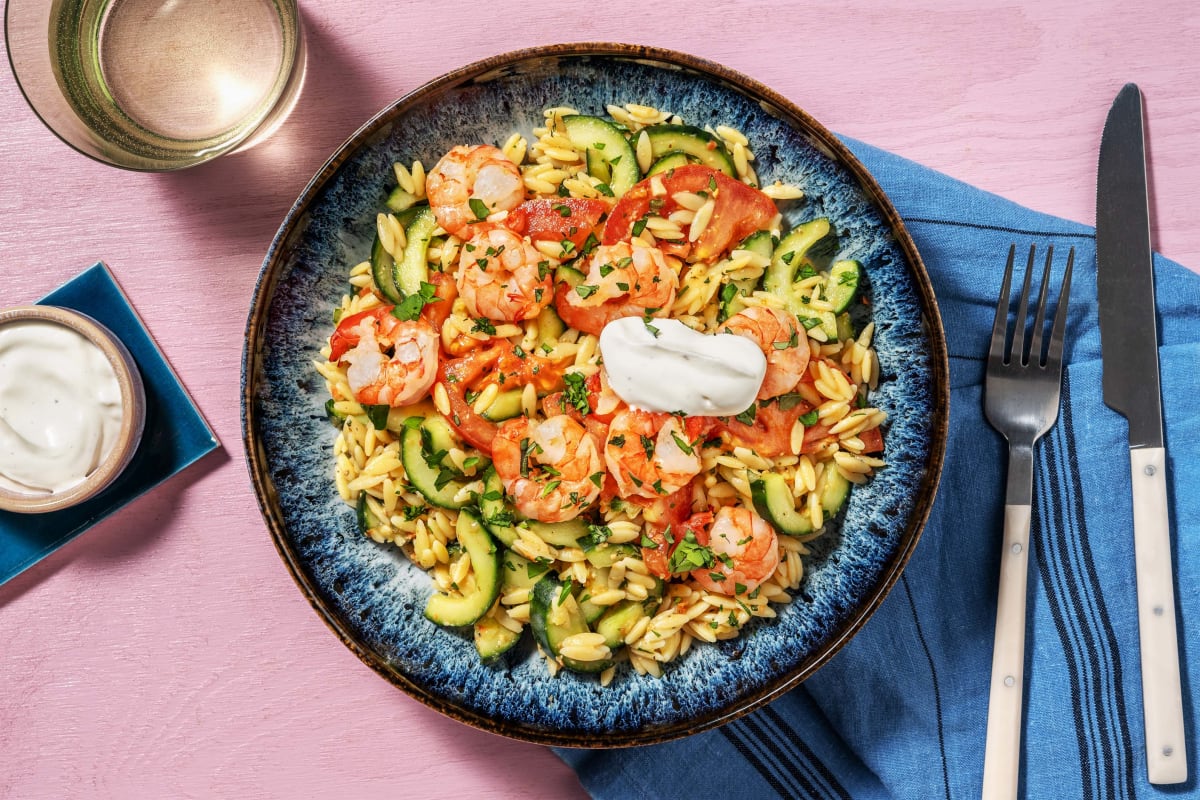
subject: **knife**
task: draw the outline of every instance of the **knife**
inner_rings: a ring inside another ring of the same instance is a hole
[[[1144,145],[1142,95],[1135,83],[1124,85],[1108,113],[1099,152],[1096,241],[1099,314],[1103,368],[1103,395],[1105,404],[1127,418],[1130,453],[1136,584],[1144,720],[1148,778],[1151,784],[1172,784],[1187,781],[1187,771],[1167,498],[1154,291]]]

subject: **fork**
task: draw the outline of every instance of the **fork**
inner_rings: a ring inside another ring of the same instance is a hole
[[[1052,329],[1043,354],[1045,320],[1054,247],[1047,248],[1031,338],[1026,348],[1026,319],[1036,246],[1031,245],[1009,347],[1008,313],[1016,244],[1011,245],[995,315],[988,358],[985,388],[985,412],[990,424],[1008,439],[1009,451],[1004,530],[988,711],[982,797],[987,800],[1016,797],[1020,761],[1027,580],[1035,443],[1053,426],[1059,414],[1063,346],[1074,249],[1069,250]]]

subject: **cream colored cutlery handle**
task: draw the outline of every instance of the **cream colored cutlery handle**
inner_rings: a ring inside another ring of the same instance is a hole
[[[1148,778],[1151,784],[1174,784],[1187,781],[1187,771],[1174,593],[1165,468],[1165,450],[1161,448],[1130,449],[1137,597],[1143,702]]]
[[[1005,508],[1005,520],[989,698],[982,796],[984,800],[1003,800],[1016,797],[1020,763],[1026,605],[1031,506],[1008,504]]]

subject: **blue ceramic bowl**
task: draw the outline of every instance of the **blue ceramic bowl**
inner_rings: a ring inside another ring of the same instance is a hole
[[[346,645],[382,676],[426,704],[473,726],[517,738],[555,745],[605,747],[664,741],[719,725],[764,704],[812,674],[860,628],[894,584],[914,547],[933,501],[947,433],[948,388],[945,344],[932,290],[916,249],[897,215],[873,179],[837,139],[789,101],[744,76],[689,56],[645,47],[587,44],[542,48],[494,57],[440,78],[401,99],[365,124],[321,169],[289,212],[266,258],[250,311],[243,369],[243,427],[249,467],[267,525],[284,562],[315,609]],[[637,675],[625,664],[607,689],[593,677],[565,673],[552,680],[535,652],[519,651],[498,665],[481,664],[468,634],[438,627],[421,616],[432,581],[391,546],[379,546],[357,533],[353,511],[340,501],[333,484],[332,429],[324,415],[325,387],[311,365],[332,328],[331,312],[347,288],[347,270],[368,255],[378,210],[391,185],[393,160],[432,164],[455,143],[503,142],[514,129],[530,134],[545,107],[566,104],[592,114],[630,101],[668,108],[693,124],[728,124],[743,130],[754,146],[761,180],[782,179],[805,186],[811,200],[783,206],[790,223],[828,215],[840,233],[841,255],[867,264],[882,382],[872,400],[888,413],[886,469],[852,494],[841,527],[817,541],[801,589],[775,620],[760,622],[733,641],[695,647],[658,679]]]

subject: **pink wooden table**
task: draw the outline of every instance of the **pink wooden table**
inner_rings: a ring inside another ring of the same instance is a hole
[[[536,21],[528,4],[515,5],[507,18],[482,24],[475,0],[302,2],[310,47],[309,78],[296,111],[272,140],[249,152],[173,176],[124,173],[92,162],[61,145],[27,109],[7,69],[0,76],[0,306],[30,302],[100,258],[107,261],[224,444],[221,451],[125,509],[0,590],[0,798],[119,797],[578,797],[584,793],[571,772],[544,748],[485,734],[442,717],[391,687],[359,662],[321,623],[286,574],[262,523],[243,463],[238,404],[242,335],[249,299],[264,253],[286,209],[329,153],[375,111],[433,77],[489,54],[555,41],[620,39],[686,51],[726,64],[774,87],[829,126],[1045,212],[1092,223],[1096,154],[1107,107],[1124,81],[1138,81],[1146,95],[1156,247],[1167,255],[1200,269],[1200,234],[1194,201],[1200,193],[1200,7],[1189,0],[1166,0],[1143,12],[1124,2],[930,0],[914,11],[881,2],[767,4],[730,0],[708,11],[674,0],[653,7],[631,0],[563,0],[550,20]]]

